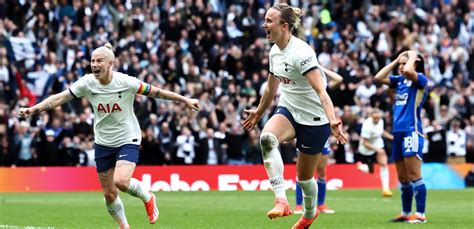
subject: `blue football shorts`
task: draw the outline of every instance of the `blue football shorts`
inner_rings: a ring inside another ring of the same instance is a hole
[[[325,144],[322,152],[322,155],[329,155],[331,151],[330,152],[330,148],[329,139],[328,139]]]
[[[404,159],[404,157],[411,156],[417,156],[421,161],[422,157],[422,151],[424,143],[424,137],[416,132],[393,132],[394,139],[392,145],[392,159],[395,161],[399,161]]]
[[[139,145],[130,144],[126,144],[119,147],[110,147],[94,144],[95,154],[95,159],[97,168],[97,172],[104,172],[114,167],[118,160],[125,160],[130,162],[137,163],[139,158]]]
[[[296,147],[303,153],[312,155],[322,153],[325,145],[331,133],[330,129],[329,124],[326,124],[318,126],[314,126],[304,125],[297,123],[294,119],[292,115],[286,107],[278,106],[273,114],[280,114],[285,116],[289,120],[293,127],[295,131],[296,135]]]

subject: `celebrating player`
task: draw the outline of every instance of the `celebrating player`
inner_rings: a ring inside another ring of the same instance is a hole
[[[51,96],[32,107],[19,109],[19,116],[25,118],[43,111],[53,109],[75,98],[86,97],[94,109],[95,159],[99,178],[108,211],[114,220],[119,224],[120,228],[129,228],[123,204],[118,194],[118,190],[139,198],[144,202],[150,224],[156,223],[159,214],[154,194],[143,189],[140,182],[132,177],[139,155],[139,146],[141,142],[141,130],[133,109],[135,94],[139,94],[155,98],[160,98],[184,102],[189,107],[195,110],[199,110],[199,100],[187,98],[173,92],[163,90],[141,81],[135,78],[112,70],[115,58],[111,45],[107,43],[106,45],[98,48],[93,51],[91,59],[92,74],[86,74],[77,81],[68,89],[60,93]]]
[[[391,134],[384,130],[384,123],[382,119],[382,113],[378,108],[373,108],[370,112],[370,117],[365,120],[362,125],[361,133],[361,137],[359,145],[358,150],[363,157],[363,159],[366,164],[358,163],[358,169],[364,172],[368,172],[373,173],[373,162],[376,161],[380,166],[380,177],[383,191],[382,194],[385,197],[389,197],[393,195],[390,189],[389,184],[389,171],[387,165],[388,162],[387,155],[384,149],[384,142],[381,136],[384,136],[389,139],[393,141],[393,137]]]
[[[398,222],[423,223],[427,222],[425,215],[425,208],[427,191],[423,180],[421,176],[422,152],[424,141],[420,113],[427,96],[427,78],[424,73],[424,62],[423,57],[414,51],[410,50],[402,53],[393,61],[378,72],[375,77],[376,80],[396,89],[396,94],[395,103],[393,107],[394,112],[393,117],[393,135],[392,156],[395,162],[399,180],[401,184],[402,214],[390,221],[394,222]],[[413,194],[416,193],[415,197],[417,210],[415,214],[411,215]],[[390,73],[398,64],[398,70],[400,75],[387,77]]]
[[[279,103],[274,114],[265,125],[260,137],[260,141],[265,168],[276,197],[275,207],[266,214],[271,219],[291,215],[292,211],[286,196],[283,174],[284,166],[278,147],[279,143],[297,138],[296,145],[300,152],[297,158],[297,170],[298,182],[302,189],[305,203],[305,208],[302,216],[292,228],[306,228],[310,226],[318,215],[316,208],[317,185],[313,175],[321,153],[331,131],[339,142],[345,143],[347,139],[341,129],[341,122],[336,119],[333,104],[326,91],[326,80],[320,69],[315,53],[311,47],[299,38],[293,36],[291,32],[299,26],[300,9],[292,7],[286,4],[278,4],[271,7],[266,13],[263,27],[266,32],[266,36],[270,42],[275,43],[270,50],[270,58],[268,83],[257,109],[245,110],[249,116],[242,122],[245,129],[250,130],[257,124],[265,110],[269,108],[281,82],[282,88]]]

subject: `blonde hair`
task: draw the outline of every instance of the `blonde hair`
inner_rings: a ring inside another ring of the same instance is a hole
[[[285,23],[285,22],[289,24],[289,28],[290,32],[292,32],[297,29],[300,23],[301,9],[296,7],[289,6],[288,4],[284,3],[273,5],[272,8],[277,10],[281,12],[281,17],[283,22]]]
[[[372,108],[370,112],[370,116],[378,115],[382,115],[382,111],[378,108]]]
[[[115,57],[114,53],[113,52],[111,43],[107,42],[107,43],[100,47],[96,48],[93,52],[93,53],[97,52],[105,55],[109,60],[114,61]]]

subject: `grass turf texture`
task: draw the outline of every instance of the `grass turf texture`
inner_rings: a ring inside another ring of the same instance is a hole
[[[266,217],[266,213],[273,205],[273,193],[269,191],[240,192],[211,192],[159,192],[157,196],[161,216],[155,225],[148,224],[143,204],[140,200],[123,193],[121,197],[124,202],[127,216],[132,228],[150,228],[154,227],[163,228],[289,228],[296,222],[300,215],[270,220]],[[395,192],[392,198],[382,198],[380,190],[348,190],[328,191],[327,202],[330,207],[336,210],[336,214],[331,215],[321,214],[313,226],[319,228],[471,228],[474,223],[474,189],[462,190],[428,190],[427,213],[428,223],[421,225],[412,225],[405,223],[388,223],[387,221],[398,214],[401,210],[400,192]],[[0,228],[8,228],[8,226],[24,226],[66,228],[117,228],[116,224],[109,215],[106,210],[101,193],[0,193]],[[290,203],[294,206],[294,192],[290,191],[286,193],[290,199]]]

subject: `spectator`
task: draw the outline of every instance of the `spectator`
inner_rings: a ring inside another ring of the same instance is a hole
[[[157,138],[155,138],[153,128],[149,127],[145,129],[145,131],[144,136],[141,143],[140,150],[139,164],[146,165],[154,165],[161,164],[163,163],[163,159],[159,157],[163,154],[159,151],[160,149]]]
[[[168,122],[162,122],[160,132],[158,136],[158,143],[160,148],[160,152],[163,154],[159,157],[163,158],[163,163],[166,164],[171,164],[172,162],[172,154],[174,150],[174,137],[173,133],[170,129],[169,124]]]
[[[195,159],[196,154],[195,149],[195,139],[193,135],[191,135],[191,131],[188,127],[184,126],[182,130],[181,135],[178,136],[176,140],[177,150],[176,156],[176,160],[177,164],[192,164]]]
[[[34,139],[35,137],[35,132],[32,133],[30,130],[30,125],[26,121],[22,121],[19,125],[17,133],[14,138],[12,150],[14,153],[14,160],[13,164],[17,166],[33,166],[36,162],[37,156]]]
[[[50,129],[44,132],[40,132],[40,139],[37,145],[37,160],[38,164],[42,165],[51,166],[55,166],[66,165],[66,155],[61,154],[59,146],[59,141],[55,136],[55,132]]]
[[[199,140],[198,152],[197,154],[201,158],[197,158],[196,164],[201,164],[216,165],[225,163],[226,156],[221,146],[220,140],[215,137],[214,129],[210,128],[207,128],[205,137]]]
[[[447,132],[446,136],[447,140],[447,152],[449,157],[448,160],[452,163],[463,163],[465,162],[466,150],[466,132],[460,127],[461,125],[460,121],[456,120],[453,120],[452,124],[451,122],[451,127]]]
[[[66,158],[65,165],[72,166],[79,166],[81,165],[79,156],[80,158],[81,151],[76,143],[69,137],[64,137],[62,142],[60,146],[60,155],[62,155]]]
[[[240,124],[239,123],[235,123],[233,124],[229,124],[229,127],[230,126],[225,134],[225,140],[224,140],[227,145],[227,149],[226,153],[228,158],[227,163],[231,165],[240,165],[245,163],[245,157],[243,153],[243,149],[244,131]]]
[[[425,130],[428,142],[428,149],[426,153],[423,157],[424,162],[432,162],[445,163],[447,160],[447,143],[446,130],[435,120],[433,120],[431,125],[426,128]]]

